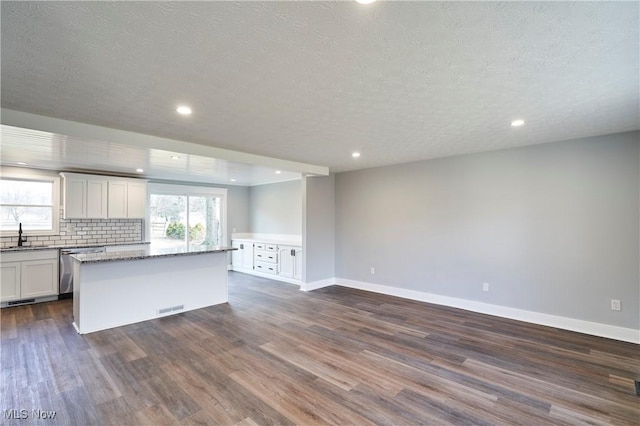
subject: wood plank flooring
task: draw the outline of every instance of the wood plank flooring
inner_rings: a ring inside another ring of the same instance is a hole
[[[72,329],[72,300],[66,300],[4,309],[0,311],[1,353],[1,424],[92,425],[291,425],[336,424],[340,425],[495,424],[603,424],[640,425],[640,397],[635,396],[634,379],[640,378],[640,347],[636,345],[334,286],[304,294],[295,286],[237,273],[230,273],[230,303],[82,336]],[[35,419],[33,410],[55,411],[55,419]],[[27,420],[9,419],[20,416],[23,409]]]

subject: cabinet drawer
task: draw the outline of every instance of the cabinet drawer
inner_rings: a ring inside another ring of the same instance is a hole
[[[269,263],[258,261],[256,261],[254,265],[254,270],[257,271],[270,274],[277,274],[277,265],[274,263]]]
[[[260,243],[255,243],[255,246],[256,250],[262,250],[267,251],[276,252],[278,248],[276,244]]]
[[[255,253],[255,260],[258,261],[270,263],[277,263],[277,253],[275,252],[271,252],[263,250],[256,250]]]

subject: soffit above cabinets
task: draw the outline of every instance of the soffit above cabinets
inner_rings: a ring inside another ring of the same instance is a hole
[[[87,139],[4,125],[0,125],[0,166],[20,166],[20,162],[28,163],[25,167],[39,169],[93,173],[97,172],[155,179],[248,186],[300,179],[302,173],[276,169],[259,165],[247,164],[181,152]],[[137,168],[144,169],[143,173],[136,173]]]

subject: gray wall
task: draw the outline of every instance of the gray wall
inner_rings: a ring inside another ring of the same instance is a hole
[[[640,145],[638,132],[614,135],[475,154],[337,174],[335,183],[336,201],[336,277],[351,279],[613,325],[638,329],[640,314],[640,217]],[[611,298],[622,299],[622,312],[610,311]],[[482,282],[490,283],[490,292],[482,292]],[[376,275],[370,275],[370,267],[376,267]]]
[[[249,208],[250,232],[255,233],[290,234],[301,235],[302,231],[302,184],[300,180],[255,186],[249,187]]]
[[[228,238],[231,239],[231,233],[246,233],[250,232],[249,193],[249,187],[241,186],[228,186],[228,191],[227,195],[228,201],[227,217],[228,227]]]
[[[335,179],[334,174],[326,177],[308,177],[303,179],[304,239],[303,237],[305,262],[305,282],[311,282],[335,277]]]

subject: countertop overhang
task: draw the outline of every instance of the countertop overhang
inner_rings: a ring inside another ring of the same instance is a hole
[[[195,246],[187,248],[162,248],[151,245],[139,250],[129,250],[95,253],[82,253],[69,255],[71,258],[81,263],[93,263],[135,260],[162,257],[197,255],[201,254],[225,252],[236,250],[235,248],[223,246]]]

